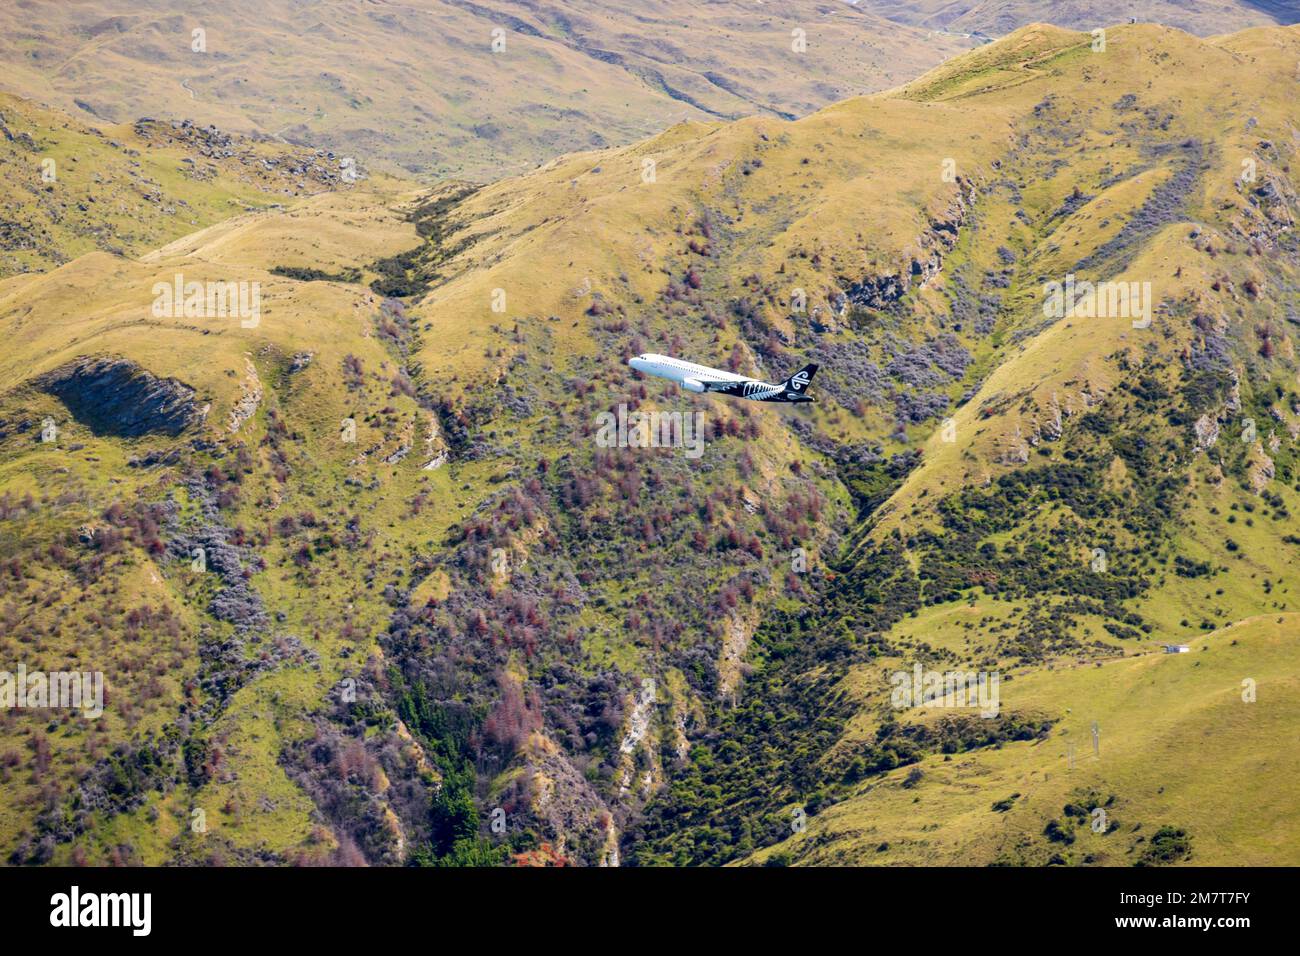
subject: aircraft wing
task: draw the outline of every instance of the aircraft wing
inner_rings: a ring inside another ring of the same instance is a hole
[[[712,379],[699,376],[688,378],[681,380],[681,385],[689,391],[698,393],[726,391],[728,386],[734,386],[736,382],[722,379]]]
[[[738,380],[733,379],[731,380],[699,378],[697,380],[702,387],[703,391],[707,392],[724,391],[736,385]]]

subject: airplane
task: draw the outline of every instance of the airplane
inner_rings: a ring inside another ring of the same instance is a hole
[[[717,393],[755,401],[801,403],[814,401],[806,392],[819,365],[810,363],[780,384],[772,384],[733,373],[688,362],[669,356],[647,353],[631,358],[627,363],[635,370],[676,382],[689,391],[697,393]]]

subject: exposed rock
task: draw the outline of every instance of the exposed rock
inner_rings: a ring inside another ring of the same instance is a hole
[[[255,367],[251,361],[246,359],[246,378],[242,385],[243,393],[230,412],[229,423],[229,431],[236,434],[242,426],[256,411],[260,404],[263,394],[263,389]]]
[[[609,815],[608,810],[589,782],[566,758],[554,742],[540,734],[533,734],[527,749],[527,765],[532,769],[535,795],[531,808],[543,833],[554,838],[560,852],[581,863],[599,863],[605,856]]]
[[[886,309],[904,295],[910,284],[903,275],[885,275],[881,276],[867,276],[857,282],[853,283],[844,291],[849,302],[869,308],[881,310]]]
[[[718,664],[719,678],[719,696],[725,699],[734,697],[744,675],[743,661],[755,628],[755,623],[745,620],[733,611],[724,622],[725,630]]]
[[[1023,435],[1019,426],[1017,426],[1013,435],[1007,437],[1006,444],[1002,457],[1002,462],[1010,464],[1024,464],[1028,462],[1030,453],[1030,445]]]
[[[869,275],[859,280],[848,283],[843,293],[849,303],[877,310],[889,309],[912,288],[925,285],[941,271],[945,255],[956,245],[961,226],[966,222],[970,206],[974,204],[977,192],[973,184],[965,179],[959,181],[959,190],[945,211],[931,220],[928,229],[917,238],[916,244],[921,251],[911,256],[909,265],[895,274]]]
[[[1234,367],[1231,372],[1232,384],[1225,406],[1225,410],[1230,414],[1234,414],[1241,409],[1240,387],[1240,375]]]
[[[620,866],[620,858],[617,828],[611,815],[606,817],[606,839],[599,866],[616,868]]]
[[[625,796],[632,784],[636,767],[632,755],[645,739],[649,729],[657,697],[656,683],[653,679],[647,678],[642,680],[638,696],[627,719],[626,729],[619,748],[622,759],[622,768],[620,780],[620,796]],[[649,771],[646,776],[652,778],[646,781],[646,788],[652,787],[654,782]],[[656,766],[657,762],[652,760],[651,764]]]
[[[425,454],[432,457],[422,466],[423,470],[436,470],[444,465],[449,459],[449,448],[436,415],[428,414],[428,426]]]
[[[673,743],[674,754],[678,760],[685,760],[689,754],[690,742],[686,732],[687,715],[684,707],[679,705],[674,708],[673,726],[672,730],[674,745]]]
[[[647,678],[642,681],[638,697],[629,716],[627,729],[619,748],[621,753],[628,754],[633,752],[647,732],[656,699],[656,686],[654,680]]]
[[[149,451],[142,457],[131,456],[127,462],[128,467],[137,468],[151,468],[163,465],[173,465],[180,461],[180,449],[173,448],[168,450],[154,449]]]
[[[1049,407],[1049,417],[1042,429],[1042,437],[1048,441],[1056,441],[1060,439],[1063,429],[1062,408],[1054,392]]]
[[[1207,449],[1214,446],[1218,439],[1220,430],[1218,422],[1208,414],[1204,414],[1194,423],[1194,429],[1196,436],[1195,449],[1199,451]]]
[[[135,437],[152,433],[162,433],[174,436],[203,420],[204,410],[195,400],[195,389],[177,380],[158,378],[128,359],[85,356],[37,378],[39,388],[60,398],[76,420],[90,428],[95,434],[119,437]]]
[[[294,191],[342,188],[365,174],[355,163],[345,165],[329,156],[330,162],[317,162],[327,156],[323,151],[285,145],[285,149],[268,156],[258,151],[253,140],[224,131],[213,125],[200,125],[188,119],[167,121],[143,117],[134,124],[134,133],[151,144],[188,150],[210,163],[222,163],[228,170],[238,163],[264,187],[270,185],[286,195]],[[190,164],[196,179],[211,179],[212,168]]]
[[[1266,489],[1275,476],[1275,466],[1273,461],[1265,452],[1261,442],[1256,442],[1252,447],[1250,455],[1250,463],[1248,475],[1251,487],[1257,494]]]

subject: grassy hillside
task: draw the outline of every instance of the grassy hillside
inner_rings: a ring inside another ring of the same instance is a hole
[[[1018,711],[1041,713],[1054,722],[1046,737],[965,752],[935,753],[855,787],[843,801],[810,818],[806,831],[753,855],[756,864],[995,865],[1161,865],[1168,863],[1232,866],[1295,865],[1293,850],[1276,844],[1277,834],[1293,832],[1300,822],[1286,783],[1297,770],[1292,752],[1260,744],[1287,734],[1299,716],[1292,703],[1296,669],[1295,615],[1245,620],[1196,640],[1192,654],[1169,655],[1156,651],[1118,661],[1033,670],[1004,686],[1003,704]],[[857,674],[850,678],[858,692],[880,685],[874,675]],[[858,726],[848,739],[871,740],[877,729]],[[1255,702],[1242,700],[1245,680],[1255,681]],[[1183,832],[1184,837],[1156,836],[1163,827]],[[1100,727],[1096,749],[1090,728]]]
[[[1208,41],[1152,26],[1116,27],[1099,53],[1086,34],[1037,25],[980,48],[892,92],[846,100],[801,119],[683,122],[635,144],[570,154],[484,188],[450,180],[433,189],[375,180],[224,220],[131,259],[93,251],[46,273],[0,281],[0,325],[17,348],[0,360],[0,607],[4,659],[104,670],[114,702],[100,722],[56,711],[6,711],[0,724],[0,843],[12,862],[717,864],[739,862],[1068,862],[1283,861],[1293,810],[1268,787],[1291,769],[1275,745],[1295,719],[1284,696],[1296,623],[1289,576],[1297,548],[1294,144],[1284,86],[1300,53],[1300,31],[1273,27]],[[628,370],[626,357],[653,349],[768,378],[816,360],[815,406],[779,408],[687,394]],[[997,718],[892,707],[889,674],[916,666],[1001,673]],[[601,445],[597,416],[616,409],[703,414],[704,452]],[[1151,283],[1149,325],[1127,315],[1045,314],[1045,284],[1066,278]],[[259,283],[258,318],[156,310],[156,284],[184,280]],[[1085,822],[1100,805],[1119,827],[1094,839]],[[1223,796],[1249,766],[1251,802]],[[1239,704],[1242,678],[1256,680],[1257,702]],[[1062,746],[1077,742],[1075,769],[1061,770]],[[1091,761],[1091,722],[1101,725],[1101,759]],[[1165,642],[1190,643],[1192,654],[1164,657]]]
[[[954,3],[949,0],[859,0],[856,5],[899,23],[959,34],[976,34],[988,37],[1001,36],[1031,23],[1048,22],[1064,27],[1085,31],[1133,19],[1140,23],[1160,24],[1203,36],[1233,33],[1247,28],[1295,23],[1300,16],[1294,5],[1281,0],[1203,0],[1190,4],[1167,0],[1144,0],[1116,9],[1112,5],[1084,0],[1052,0],[978,0],[966,3]]]
[[[153,121],[97,128],[15,96],[0,93],[0,157],[10,172],[5,191],[6,209],[0,225],[0,278],[20,272],[43,271],[94,249],[121,255],[136,255],[245,210],[279,206],[292,197],[351,186],[338,159],[323,151],[247,141],[215,129]]]
[[[458,0],[355,4],[344,0],[188,3],[182,13],[168,0],[97,0],[79,5],[33,0],[0,10],[0,88],[74,113],[90,122],[127,123],[144,116],[178,119],[335,150],[369,168],[482,181],[529,168],[562,152],[632,141],[681,119],[735,118],[746,114],[796,116],[847,96],[896,86],[972,43],[903,26],[846,5],[797,0],[761,10],[738,0],[704,4],[661,4],[643,10],[608,0],[535,4]]]

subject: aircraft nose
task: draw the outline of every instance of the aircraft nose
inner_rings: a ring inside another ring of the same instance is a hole
[[[628,365],[638,371],[642,371],[645,363],[644,359],[639,355],[628,360]]]

